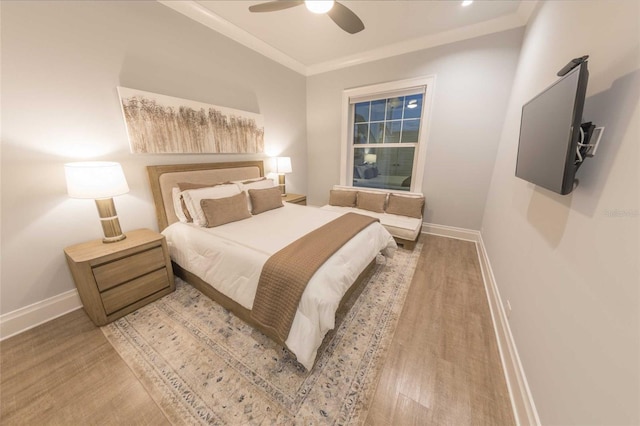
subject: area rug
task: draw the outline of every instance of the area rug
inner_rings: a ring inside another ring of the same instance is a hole
[[[176,291],[102,328],[103,333],[140,380],[172,424],[224,424],[235,425],[264,424],[359,424],[365,420],[369,403],[409,287],[422,246],[418,244],[413,251],[398,249],[392,259],[378,259],[375,269],[361,293],[351,298],[350,307],[338,320],[338,327],[328,334],[318,352],[316,363],[310,371],[305,370],[290,353],[178,278]]]

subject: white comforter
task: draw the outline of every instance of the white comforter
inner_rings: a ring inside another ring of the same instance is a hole
[[[269,211],[244,220],[213,228],[202,228],[192,224],[174,223],[161,232],[166,236],[172,259],[182,267],[190,271],[222,293],[231,298],[247,309],[252,307],[262,267],[270,256],[305,234],[336,218],[342,214],[315,208],[286,203],[284,207]],[[315,274],[304,291],[288,337],[285,343],[302,365],[311,370],[317,351],[325,335],[335,324],[335,313],[344,294],[369,263],[381,252],[386,256],[391,256],[397,245],[386,229],[378,223],[374,223],[363,230],[334,254]]]

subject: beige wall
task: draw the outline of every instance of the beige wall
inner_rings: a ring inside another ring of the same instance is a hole
[[[307,87],[307,112],[309,180],[308,197],[311,204],[320,205],[327,204],[330,186],[339,183],[340,171],[339,165],[341,141],[341,96],[344,89],[423,76],[436,75],[432,117],[422,189],[426,197],[425,222],[478,230],[480,226],[498,142],[524,30],[517,29],[398,56],[362,65],[309,77]]]
[[[640,116],[639,2],[635,1],[543,2],[527,30],[503,130],[483,221],[482,232],[503,302],[509,300],[513,310],[509,322],[542,424],[547,425],[640,424],[639,327],[640,254],[638,149]],[[579,185],[570,195],[560,196],[514,177],[522,104],[556,80],[556,72],[571,59],[589,53],[590,77],[584,119],[607,127],[597,157],[587,160],[577,174]]]
[[[2,2],[1,6],[2,58],[2,212],[0,313],[7,313],[75,288],[63,256],[64,246],[102,237],[95,204],[89,200],[76,200],[67,198],[63,167],[64,162],[94,159],[122,162],[131,192],[115,199],[124,231],[142,227],[157,229],[145,166],[175,162],[232,161],[264,158],[264,155],[134,155],[130,153],[116,90],[119,85],[264,114],[265,144],[273,154],[283,153],[292,157],[294,172],[286,177],[289,192],[306,192],[306,94],[304,77],[230,40],[154,1]]]

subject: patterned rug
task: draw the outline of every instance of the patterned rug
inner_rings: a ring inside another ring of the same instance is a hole
[[[366,419],[368,404],[370,400],[408,290],[422,245],[418,244],[413,252],[398,249],[392,259],[384,261],[380,255],[374,272],[360,294],[352,296],[350,309],[338,318],[338,328],[328,334],[318,352],[316,363],[311,371],[306,371],[288,352],[183,281],[177,279],[176,291],[102,328],[103,333],[140,380],[172,424],[360,424]]]

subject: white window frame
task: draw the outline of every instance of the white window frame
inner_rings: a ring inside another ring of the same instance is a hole
[[[382,98],[395,96],[393,93],[419,86],[424,86],[425,90],[419,134],[418,144],[394,144],[398,147],[409,146],[416,146],[410,190],[412,192],[422,192],[422,184],[425,166],[427,145],[431,126],[432,97],[435,85],[435,75],[365,86],[344,90],[342,96],[341,156],[340,163],[340,185],[353,186],[353,157],[354,153],[353,132],[353,109],[350,100],[354,98],[371,97],[378,97]],[[392,190],[385,190],[391,192]]]

